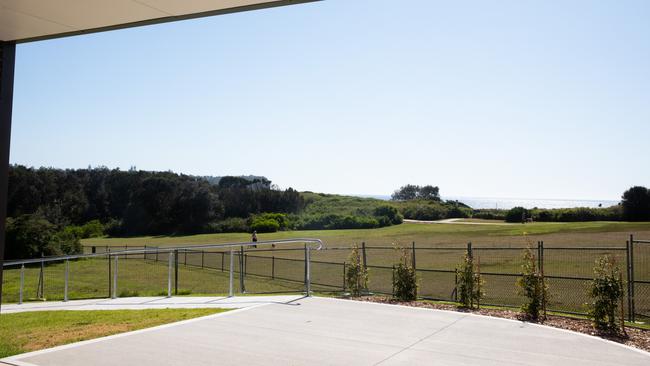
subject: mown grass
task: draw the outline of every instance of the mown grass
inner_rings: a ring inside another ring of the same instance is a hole
[[[497,243],[504,243],[514,240],[521,240],[525,232],[533,240],[547,240],[549,245],[557,244],[586,244],[584,243],[624,246],[628,234],[644,235],[650,238],[650,222],[633,223],[627,222],[582,222],[580,223],[534,223],[513,225],[509,224],[498,225],[444,224],[428,224],[406,223],[399,225],[374,229],[328,230],[286,231],[259,235],[260,240],[271,240],[302,237],[320,238],[329,246],[349,245],[363,241],[370,245],[389,245],[396,242],[406,246],[414,241],[420,246],[427,246],[443,244],[456,245],[463,245],[469,241],[488,244]],[[92,238],[83,240],[81,244],[101,246],[186,245],[250,241],[250,233],[222,233],[181,236],[150,236],[123,238]]]
[[[213,314],[225,311],[225,309],[158,309],[156,310],[120,310],[98,311],[45,311],[4,314],[0,317],[0,358],[6,357],[17,354],[110,335]]]

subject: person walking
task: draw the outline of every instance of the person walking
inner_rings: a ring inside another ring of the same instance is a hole
[[[252,234],[252,238],[251,241],[255,243],[257,243],[258,239],[257,236],[257,232],[254,230]],[[254,248],[257,248],[257,245],[253,245]]]

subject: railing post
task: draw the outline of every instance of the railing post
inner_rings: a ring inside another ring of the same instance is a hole
[[[539,264],[540,264],[539,269],[541,275],[542,285],[542,298],[543,310],[544,317],[546,320],[547,316],[547,301],[546,294],[547,296],[545,281],[544,258],[544,241],[541,241],[540,243]]]
[[[239,266],[240,272],[239,270],[240,278],[240,293],[245,293],[244,272],[244,248],[242,245],[240,248],[239,262]]]
[[[174,289],[174,294],[177,295],[178,295],[178,260],[179,262],[178,250],[174,250],[174,270],[175,274]]]
[[[170,250],[168,257],[168,277],[167,296],[168,298],[172,297],[172,281],[173,265],[173,261],[174,253]]]
[[[362,256],[364,269],[367,270],[367,262],[366,249],[365,242],[362,242]]]
[[[19,300],[18,304],[22,304],[23,302],[24,281],[24,273],[25,269],[24,262],[21,266],[20,279],[19,296]]]
[[[276,257],[272,256],[272,271],[271,276],[272,280],[275,279],[275,258]]]
[[[306,296],[310,297],[311,295],[311,271],[310,258],[311,248],[308,244],[306,247]]]
[[[114,259],[113,280],[112,296],[110,297],[113,299],[117,298],[118,272],[118,260],[119,256],[115,254]]]
[[[234,248],[230,247],[229,263],[230,261],[229,270],[229,297],[233,297],[233,290],[234,270]],[[222,260],[222,264],[223,266],[223,261]],[[223,259],[223,254],[222,257]]]
[[[62,301],[67,302],[68,300],[68,294],[69,274],[69,260],[65,260],[65,264],[64,281],[64,300]]]
[[[224,272],[224,259],[225,253],[223,252],[221,252],[221,272]],[[232,258],[232,247],[231,249],[231,253],[230,254]]]
[[[107,254],[108,274],[108,296],[109,298],[112,297],[112,267],[111,258],[110,249],[107,250],[108,256]]]

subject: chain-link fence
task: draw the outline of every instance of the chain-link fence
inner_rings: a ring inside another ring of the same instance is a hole
[[[231,248],[185,248],[174,250],[163,247],[146,246],[136,247],[84,247],[84,252],[96,257],[25,264],[23,269],[17,264],[6,266],[3,282],[3,302],[13,302],[24,301],[39,299],[62,300],[66,295],[71,299],[118,296],[207,295],[227,295],[230,289],[230,263],[232,259],[234,292],[243,293],[291,293],[304,292],[307,279],[306,246],[276,247],[278,248],[244,246],[233,248],[231,257]],[[531,246],[549,289],[549,310],[561,312],[587,314],[589,299],[588,290],[593,277],[593,270],[596,260],[606,255],[614,259],[626,276],[625,313],[629,320],[650,321],[650,243],[629,238],[628,245],[619,247],[589,246],[574,247],[546,246],[541,241]],[[521,274],[523,251],[528,248],[522,246],[469,244],[464,247],[420,247],[413,244],[407,249],[414,260],[418,279],[418,296],[425,299],[456,301],[458,276],[456,268],[461,264],[465,255],[471,251],[484,280],[484,298],[482,304],[518,307],[524,302],[516,283]],[[350,247],[332,247],[310,252],[310,284],[315,292],[346,293],[345,275]],[[367,246],[361,243],[361,257],[369,275],[368,292],[389,295],[393,292],[393,265],[398,259],[396,248],[389,246]]]

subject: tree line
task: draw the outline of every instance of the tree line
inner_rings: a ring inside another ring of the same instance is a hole
[[[107,234],[124,236],[139,235],[187,234],[214,231],[215,224],[229,218],[244,218],[264,212],[297,213],[303,208],[304,202],[298,191],[290,188],[283,190],[276,188],[265,178],[247,179],[240,177],[222,177],[217,184],[212,184],[205,178],[167,172],[110,169],[103,167],[80,169],[30,168],[14,164],[9,170],[9,179],[7,223],[8,257],[55,254],[69,252],[68,248],[74,245],[74,237],[83,230],[84,225],[92,222],[101,224]],[[22,249],[12,253],[12,247]],[[26,230],[31,233],[25,237]]]

